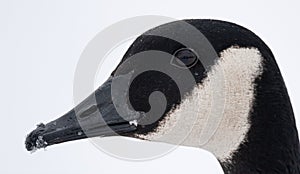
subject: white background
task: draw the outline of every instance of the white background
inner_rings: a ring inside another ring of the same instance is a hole
[[[210,18],[231,21],[249,28],[261,37],[271,48],[276,58],[286,82],[292,102],[298,125],[300,127],[300,106],[299,57],[299,46],[300,34],[299,15],[300,1],[263,1],[259,0],[241,1],[186,0],[182,1],[168,0],[135,1],[131,0],[90,1],[34,0],[19,1],[13,0],[0,0],[0,52],[1,64],[0,73],[2,82],[0,91],[1,101],[0,152],[0,173],[6,174],[13,173],[49,174],[58,173],[105,173],[109,174],[120,173],[185,173],[215,173],[220,170],[215,158],[208,152],[198,149],[182,147],[163,157],[155,160],[143,162],[131,162],[119,160],[102,153],[87,140],[78,141],[50,147],[46,151],[41,150],[33,154],[26,152],[24,144],[25,136],[40,122],[47,122],[61,115],[73,107],[73,81],[76,64],[84,48],[91,39],[100,31],[111,24],[123,19],[140,15],[162,15],[179,19],[190,18]],[[126,51],[125,47],[122,54]]]

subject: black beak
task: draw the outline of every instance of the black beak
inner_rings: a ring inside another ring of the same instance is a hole
[[[113,103],[112,98],[111,86],[113,77],[110,77],[103,85],[81,103],[66,114],[57,119],[46,124],[41,124],[27,136],[25,144],[28,151],[31,151],[40,148],[44,148],[51,145],[70,141],[99,136],[103,137],[108,136],[133,134],[137,130],[137,125],[132,123],[142,117],[143,113],[132,111],[132,110],[126,114],[122,113],[122,117],[117,111],[118,110]]]

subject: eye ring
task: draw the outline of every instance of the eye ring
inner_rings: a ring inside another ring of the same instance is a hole
[[[189,48],[181,48],[177,50],[176,50],[172,57],[171,64],[180,68],[190,68],[194,66],[197,62],[198,60],[198,56],[196,52],[193,49]]]

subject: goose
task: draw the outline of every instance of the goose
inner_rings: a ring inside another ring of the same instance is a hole
[[[212,153],[217,158],[226,174],[300,174],[300,152],[298,134],[292,107],[286,87],[278,66],[270,49],[259,37],[249,30],[236,24],[224,21],[205,19],[188,19],[175,21],[152,28],[139,36],[129,48],[116,68],[108,79],[94,92],[73,109],[57,119],[46,124],[39,124],[35,130],[28,134],[25,141],[26,149],[30,151],[56,144],[92,137],[122,136],[151,141],[156,141],[204,149]]]

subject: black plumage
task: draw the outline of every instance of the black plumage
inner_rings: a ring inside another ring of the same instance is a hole
[[[245,140],[233,154],[230,160],[221,163],[225,173],[230,174],[300,174],[300,151],[298,135],[295,123],[294,115],[286,87],[272,52],[262,40],[252,32],[245,28],[232,23],[215,20],[209,20],[193,19],[184,21],[198,29],[207,39],[218,53],[233,46],[245,48],[257,48],[260,52],[263,58],[263,71],[261,75],[255,79],[255,100],[249,117],[250,127]],[[148,102],[149,95],[154,91],[161,91],[166,96],[167,106],[164,113],[166,113],[179,104],[182,98],[179,94],[179,90],[175,83],[171,78],[164,74],[156,71],[147,71],[133,80],[129,90],[129,99],[133,109],[137,111],[146,112],[150,110],[150,106]],[[161,26],[150,30],[137,38],[127,51],[121,62],[138,53],[150,50],[157,50],[166,52],[172,55],[179,49],[186,48],[182,44],[172,39],[148,34],[152,32],[161,30]],[[159,120],[150,125],[133,127],[132,126],[119,134],[126,136],[132,136],[136,133],[142,134],[146,134],[154,130],[163,116]],[[199,61],[188,69],[193,73],[196,83],[201,83],[215,60],[212,60],[207,70]],[[35,144],[36,138],[44,134],[42,132],[47,131],[47,126],[40,127],[28,136],[26,143],[28,150],[32,149]],[[48,144],[49,145],[84,138],[88,136],[82,135],[81,137],[76,136],[58,140]],[[163,25],[168,32],[175,33],[182,29],[173,26],[176,22]],[[135,64],[124,68],[124,73],[129,73],[132,69],[136,69]],[[52,142],[53,136],[50,138],[45,137],[46,141]],[[76,122],[76,132],[80,129]],[[100,111],[103,104],[97,106]],[[99,98],[99,103],[103,103],[102,98]],[[113,125],[108,125],[112,127],[118,125],[114,123]],[[127,122],[122,121],[118,126]],[[218,59],[216,56],[210,59]],[[186,93],[193,89],[191,87]],[[69,114],[67,117],[74,117]],[[114,76],[115,71],[111,74]],[[180,32],[184,35],[184,31]]]

